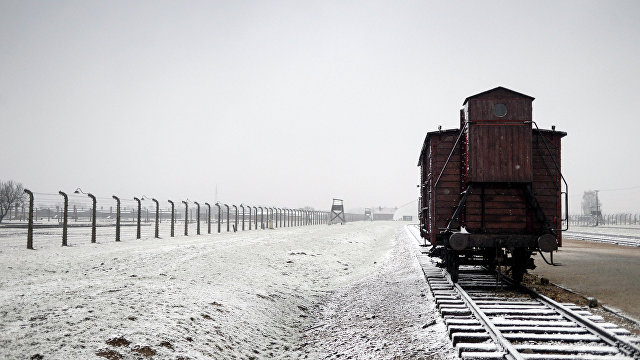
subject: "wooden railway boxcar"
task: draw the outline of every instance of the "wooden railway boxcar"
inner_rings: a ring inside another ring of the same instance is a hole
[[[561,173],[561,139],[566,136],[565,132],[538,129],[532,117],[532,103],[534,98],[502,87],[498,87],[466,98],[460,111],[460,128],[429,132],[426,136],[418,162],[420,169],[420,234],[432,244],[432,255],[441,256],[455,281],[459,264],[481,263],[492,266],[503,265],[509,267],[515,280],[520,281],[526,269],[534,267],[531,255],[537,251],[554,251],[561,245],[563,225],[566,218],[567,185]]]

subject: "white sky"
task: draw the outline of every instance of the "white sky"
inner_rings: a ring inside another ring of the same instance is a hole
[[[637,187],[632,190],[600,192],[605,211],[637,210],[640,198],[637,136],[640,130],[635,109],[640,99],[640,1],[524,1],[520,2],[368,1],[197,2],[123,1],[33,2],[4,0],[0,2],[0,179],[16,179],[38,192],[72,191],[79,186],[100,196],[118,195],[213,201],[217,184],[219,200],[260,204],[329,208],[332,196],[344,198],[346,207],[405,204],[417,197],[417,159],[426,131],[457,126],[459,109],[465,97],[501,85],[534,97],[534,117],[540,126],[569,132],[563,144],[563,168],[570,185],[572,208],[577,211],[583,190]]]

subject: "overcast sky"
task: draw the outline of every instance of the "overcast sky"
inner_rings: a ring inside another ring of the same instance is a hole
[[[639,209],[640,187],[638,106],[640,102],[640,1],[476,1],[462,2],[436,1],[253,1],[172,1],[1,1],[0,9],[0,179],[14,179],[39,192],[73,191],[77,187],[103,197],[148,195],[163,198],[214,201],[217,186],[219,200],[283,206],[329,208],[332,196],[344,198],[346,207],[399,206],[417,198],[417,160],[426,131],[457,127],[459,110],[465,97],[500,85],[534,97],[534,118],[543,129],[553,125],[569,134],[563,141],[563,170],[570,187],[571,210],[578,211],[583,190],[600,189],[605,212]]]

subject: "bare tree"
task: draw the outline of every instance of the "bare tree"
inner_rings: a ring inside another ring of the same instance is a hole
[[[23,184],[17,183],[11,180],[4,182],[0,180],[0,224],[11,209],[11,207],[17,204],[19,205],[23,204],[25,197]]]

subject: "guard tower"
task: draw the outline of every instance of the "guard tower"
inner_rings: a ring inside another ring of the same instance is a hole
[[[369,208],[365,208],[364,213],[364,220],[367,221],[371,221],[373,220],[372,215],[371,209]]]
[[[344,213],[343,200],[341,199],[335,199],[334,197],[331,209],[331,215],[330,219],[328,223],[329,225],[340,222],[342,224],[346,223]]]

